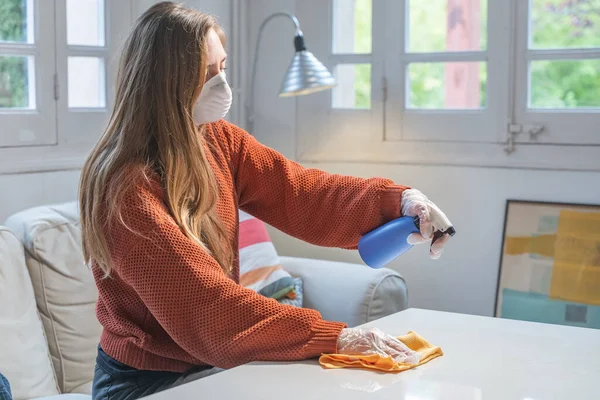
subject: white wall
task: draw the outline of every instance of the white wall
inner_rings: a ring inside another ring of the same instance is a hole
[[[24,209],[45,204],[59,203],[76,200],[79,175],[79,171],[61,171],[59,172],[53,172],[0,175],[0,224],[9,216]]]
[[[443,257],[435,262],[428,259],[427,248],[414,248],[390,266],[402,273],[408,282],[410,306],[485,315],[493,315],[505,205],[506,199],[519,199],[595,203],[600,203],[600,173],[542,171],[530,170],[375,164],[337,164],[306,164],[332,172],[360,176],[383,176],[422,190],[447,213],[455,225],[458,233],[449,244]],[[295,126],[303,122],[295,119],[294,100],[277,98],[277,90],[292,54],[291,42],[293,31],[284,19],[267,28],[264,46],[261,51],[257,84],[257,116],[254,133],[259,140],[290,157],[295,156]],[[361,262],[356,252],[319,248],[305,244],[272,230],[273,237],[280,254]],[[250,40],[253,47],[260,21],[271,12],[294,9],[295,0],[252,0],[249,17]],[[310,51],[310,40],[307,45]]]

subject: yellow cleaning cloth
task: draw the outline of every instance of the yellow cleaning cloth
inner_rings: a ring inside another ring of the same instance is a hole
[[[441,348],[437,346],[433,346],[422,337],[415,332],[410,331],[405,335],[397,338],[412,350],[421,354],[421,358],[419,363],[414,365],[395,362],[391,357],[383,357],[379,355],[361,355],[361,356],[338,354],[323,354],[319,359],[319,363],[325,368],[365,368],[388,372],[400,372],[411,369],[426,363],[433,359],[443,355]]]

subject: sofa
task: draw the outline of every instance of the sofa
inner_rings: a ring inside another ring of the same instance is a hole
[[[23,211],[8,218],[0,229],[0,342],[0,373],[6,376],[10,383],[14,399],[90,399],[92,380],[98,341],[102,329],[95,316],[97,291],[90,269],[85,265],[81,251],[77,203],[67,204],[44,206]],[[407,289],[403,278],[397,273],[388,269],[373,270],[365,266],[327,261],[282,257],[282,264],[292,275],[302,277],[304,285],[304,307],[319,310],[326,319],[346,322],[350,326],[356,326],[405,309],[407,305]]]

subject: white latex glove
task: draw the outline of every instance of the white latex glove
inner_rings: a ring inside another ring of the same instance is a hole
[[[337,353],[347,355],[371,355],[376,354],[385,357],[390,357],[399,363],[412,364],[417,364],[420,360],[421,354],[412,350],[396,338],[383,332],[376,328],[367,329],[355,328],[346,328],[341,331],[337,344]]]
[[[437,259],[441,256],[444,246],[452,235],[447,232],[450,227],[453,235],[454,233],[451,223],[445,214],[421,192],[415,189],[407,189],[402,193],[401,207],[403,216],[419,217],[420,227],[420,234],[416,233],[410,235],[407,240],[409,244],[414,245],[431,241],[430,252],[431,259]]]

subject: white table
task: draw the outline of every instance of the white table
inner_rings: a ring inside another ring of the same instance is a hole
[[[252,363],[149,397],[154,400],[218,399],[341,400],[363,399],[424,400],[493,400],[600,399],[600,330],[595,330],[413,309],[410,309],[369,324],[397,336],[413,329],[433,344],[441,347],[445,355],[415,369],[397,374],[378,373],[371,371],[345,369],[337,370],[325,370],[314,360],[296,363]]]

